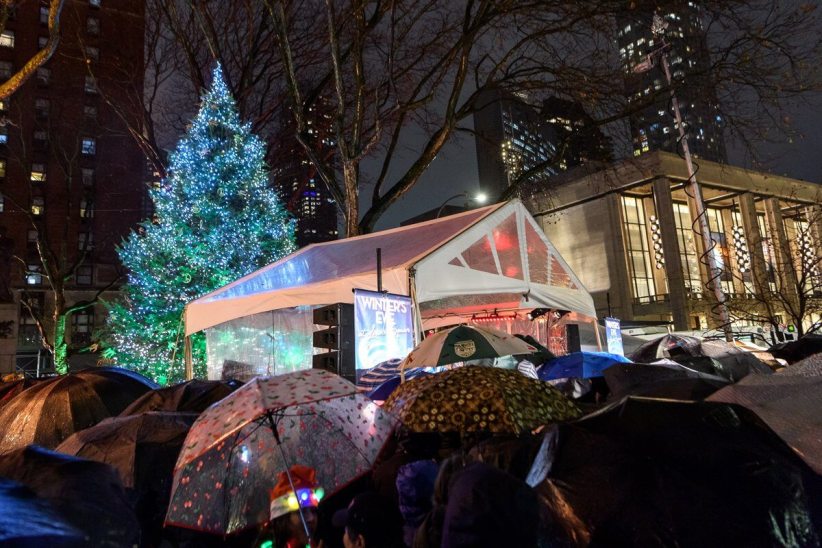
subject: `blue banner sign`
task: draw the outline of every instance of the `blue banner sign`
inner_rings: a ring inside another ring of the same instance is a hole
[[[613,354],[624,355],[623,345],[621,331],[620,320],[615,318],[605,318],[605,326],[607,346],[607,351]]]
[[[358,370],[369,369],[380,363],[392,359],[403,359],[414,347],[413,312],[411,298],[406,296],[355,289],[354,293],[356,366]]]

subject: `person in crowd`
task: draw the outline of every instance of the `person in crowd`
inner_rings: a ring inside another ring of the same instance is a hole
[[[415,433],[401,427],[395,433],[396,446],[393,451],[386,451],[382,457],[375,465],[371,474],[375,491],[391,500],[396,504],[398,497],[396,487],[396,479],[399,468],[404,465],[414,461],[436,458],[440,445],[440,435],[436,433]]]
[[[460,452],[452,455],[441,463],[434,485],[433,502],[432,508],[418,527],[412,544],[413,548],[439,547],[441,543],[442,527],[448,496],[449,483],[454,475],[465,467],[468,463],[466,455]]]
[[[497,468],[484,463],[474,462],[453,476],[448,488],[448,498],[442,524],[442,548],[494,548],[502,546],[515,546],[519,548],[536,548],[540,523],[539,505],[536,493],[524,482]]]
[[[312,468],[298,464],[291,467],[288,474],[279,472],[275,486],[270,493],[270,516],[272,520],[269,525],[260,535],[260,540],[273,539],[273,546],[277,548],[302,548],[319,546],[315,538],[318,520],[316,509],[325,492],[316,481],[316,471]]]
[[[439,468],[438,464],[433,459],[414,461],[399,468],[396,480],[396,485],[399,498],[399,509],[404,522],[403,535],[405,544],[411,547],[417,529],[433,506],[432,500],[435,482]]]
[[[335,526],[344,528],[343,541],[345,548],[403,548],[402,519],[395,505],[389,500],[373,491],[356,495],[347,508],[334,513],[333,522]]]

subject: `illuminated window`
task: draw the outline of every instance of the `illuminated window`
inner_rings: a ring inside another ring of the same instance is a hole
[[[46,180],[46,174],[45,165],[40,163],[33,163],[31,167],[31,171],[30,180],[33,182],[42,182]]]
[[[622,196],[624,229],[626,241],[626,248],[632,281],[634,298],[639,299],[648,299],[656,293],[648,241],[644,205],[641,198],[628,196]]]
[[[82,144],[81,151],[83,155],[91,156],[96,154],[96,141],[94,138],[86,137],[82,139]]]
[[[26,280],[26,285],[38,285],[42,283],[42,274],[39,265],[30,264],[27,265]]]
[[[0,61],[0,78],[4,78],[6,79],[10,77],[12,72],[12,63],[7,61]]]
[[[94,61],[99,61],[99,48],[89,46],[85,48],[86,59]]]
[[[0,212],[4,212],[5,210],[4,205],[5,207],[5,199],[4,195],[0,194]]]
[[[15,44],[15,35],[13,31],[9,30],[4,30],[0,35],[0,47],[14,48]]]
[[[80,214],[81,218],[86,219],[92,218],[94,215],[93,207],[89,199],[83,197],[80,202]]]
[[[43,24],[47,24],[49,19],[49,8],[46,6],[40,6],[40,12],[39,10],[40,18],[40,23]]]
[[[97,115],[97,107],[92,105],[85,105],[84,108],[84,116],[87,118],[92,119],[96,119]]]
[[[673,204],[675,223],[679,242],[680,252],[686,289],[697,295],[702,295],[702,287],[698,257],[690,212],[687,204],[677,202]]]
[[[5,177],[6,173],[6,160],[4,159],[0,159],[0,177]]]
[[[38,239],[38,231],[35,229],[29,229],[27,232],[27,243],[30,244],[36,244],[36,243]]]
[[[40,36],[42,37],[38,37],[38,49],[42,49],[45,48],[48,42],[48,37],[46,37]]]
[[[89,5],[94,8],[100,8],[101,6],[101,0],[89,0]]]
[[[8,141],[8,130],[6,126],[0,126],[0,145],[6,145]]]
[[[44,213],[45,206],[43,197],[33,197],[31,205],[31,214],[38,216]]]

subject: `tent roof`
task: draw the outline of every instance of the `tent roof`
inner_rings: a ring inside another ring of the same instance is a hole
[[[186,333],[190,334],[230,320],[262,312],[303,305],[323,305],[339,302],[353,302],[353,289],[377,290],[376,249],[381,249],[383,291],[410,295],[409,270],[414,267],[418,302],[436,302],[466,294],[487,296],[503,294],[515,295],[518,302],[522,294],[532,293],[537,297],[528,308],[543,306],[562,308],[595,316],[592,299],[558,254],[520,202],[516,200],[425,222],[357,237],[311,245],[188,304],[185,313]],[[538,298],[550,294],[557,298]]]

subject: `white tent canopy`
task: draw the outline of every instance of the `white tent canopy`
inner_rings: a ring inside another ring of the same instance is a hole
[[[376,250],[381,248],[382,268],[382,289],[392,293],[411,295],[421,312],[423,325],[451,316],[455,324],[459,315],[484,310],[548,308],[566,310],[590,317],[596,317],[594,301],[519,200],[508,202],[434,220],[357,237],[312,245],[189,303],[184,311],[187,335],[239,318],[263,312],[299,306],[353,302],[353,289],[377,290]]]

